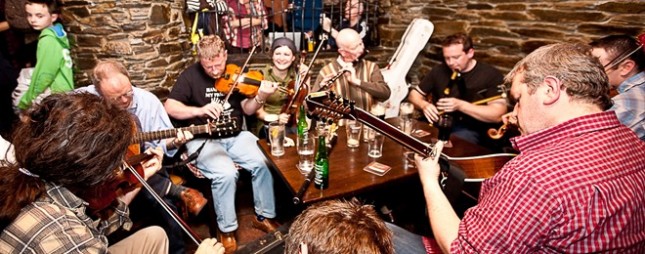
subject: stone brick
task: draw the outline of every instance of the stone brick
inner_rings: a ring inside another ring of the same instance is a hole
[[[470,31],[469,35],[472,36],[484,37],[493,36],[498,36],[502,37],[515,38],[519,37],[517,33],[512,32],[505,28],[499,28],[485,27],[473,26]]]
[[[153,79],[158,79],[164,77],[166,73],[165,69],[156,68],[152,69],[149,68],[145,73],[146,80]]]
[[[490,4],[486,3],[476,3],[474,4],[468,4],[466,5],[466,9],[473,10],[491,10],[495,8]]]
[[[144,31],[147,29],[147,23],[144,21],[133,21],[135,22],[131,22],[124,24],[122,24],[123,31],[125,32]]]
[[[155,25],[159,25],[166,24],[170,21],[170,10],[167,6],[157,5],[153,5],[150,12],[150,17],[149,24]]]
[[[143,34],[142,36],[143,38],[142,39],[145,43],[152,44],[157,44],[163,41],[164,40],[164,36],[163,32],[156,30],[152,31],[149,31]]]
[[[645,11],[645,2],[641,1],[625,1],[621,2],[615,1],[609,1],[611,2],[606,2],[598,5],[598,9],[602,11],[613,12],[613,13],[632,14],[640,13],[642,16]]]
[[[607,20],[607,15],[600,12],[590,11],[561,11],[550,9],[535,9],[527,11],[529,14],[535,16],[536,20],[540,21],[555,22],[598,22]]]
[[[110,52],[119,55],[129,55],[133,53],[132,49],[130,45],[127,41],[108,41],[102,49],[106,51],[104,52]]]
[[[160,56],[159,55],[157,52],[150,52],[148,53],[139,53],[132,55],[124,55],[124,59],[129,60],[145,60],[156,59]]]
[[[84,35],[78,34],[80,35],[75,36],[75,40],[76,44],[81,45],[83,45],[89,47],[101,47],[105,43],[104,39],[100,36],[92,35]]]
[[[160,54],[164,54],[166,53],[180,51],[182,50],[181,46],[175,43],[169,44],[171,43],[167,43],[159,45],[159,52]]]
[[[630,26],[617,24],[615,25],[588,24],[582,24],[578,26],[578,32],[585,33],[595,35],[607,35],[609,31],[614,34],[618,34],[620,33],[636,35],[643,32],[643,26]]]
[[[512,11],[525,11],[527,8],[525,4],[499,4],[495,6],[496,11],[497,10]]]
[[[543,29],[537,28],[524,27],[520,28],[511,28],[511,31],[526,37],[539,38],[560,39],[564,39],[565,35],[564,31],[560,30]]]
[[[70,7],[66,8],[66,11],[72,14],[76,17],[83,18],[90,16],[90,14],[89,10],[85,7]]]
[[[166,66],[169,64],[165,59],[161,58],[160,59],[156,59],[148,62],[145,64],[147,68],[165,67]]]
[[[456,33],[461,32],[465,32],[468,26],[468,23],[464,21],[438,21],[433,23],[435,26],[435,31],[434,29],[433,37],[438,36],[445,36]]]
[[[519,12],[509,12],[503,11],[505,12],[484,12],[480,13],[480,16],[485,19],[494,19],[510,21],[516,22],[527,21],[529,21],[533,19],[525,13]]]

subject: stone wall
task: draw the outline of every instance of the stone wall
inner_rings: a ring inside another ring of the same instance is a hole
[[[485,1],[473,0],[469,1],[457,0],[380,0],[382,8],[388,11],[381,17],[379,30],[383,46],[395,48],[407,26],[414,18],[423,18],[431,20],[435,26],[435,31],[426,49],[417,59],[408,76],[415,83],[433,66],[441,62],[441,51],[439,43],[443,37],[458,32],[465,32],[473,37],[476,49],[476,58],[491,63],[504,72],[510,70],[518,60],[540,46],[556,42],[569,41],[587,43],[592,40],[613,33],[625,33],[635,36],[645,31],[645,1],[581,1],[567,0],[561,1],[549,0],[545,1],[501,0]]]
[[[456,32],[466,32],[474,38],[477,59],[491,63],[506,72],[519,60],[537,47],[554,42],[571,41],[586,43],[593,39],[612,33],[626,33],[635,36],[644,32],[645,16],[645,1],[583,1],[563,0],[530,1],[518,0],[469,1],[457,0],[367,0],[380,3],[382,14],[378,16],[379,32],[382,42],[380,48],[373,50],[367,58],[378,62],[383,68],[398,45],[407,26],[415,18],[427,18],[435,24],[435,31],[425,49],[417,58],[408,75],[408,79],[415,85],[429,69],[441,62],[440,48],[438,44],[443,37]],[[193,59],[187,31],[182,18],[184,5],[184,0],[137,1],[133,0],[62,0],[64,19],[69,35],[75,46],[72,50],[76,68],[78,87],[90,83],[88,74],[97,59],[112,58],[123,61],[130,71],[134,84],[155,92],[163,98],[174,82],[179,72]],[[320,55],[314,67],[314,71],[337,56],[332,51]],[[268,54],[254,59],[254,66],[268,61]],[[231,59],[242,63],[246,55],[229,54]]]
[[[113,59],[123,62],[129,70],[132,82],[136,86],[152,91],[163,97],[168,92],[167,88],[173,85],[178,75],[192,59],[183,17],[184,0],[61,0],[63,7],[63,20],[68,32],[69,39],[73,45],[72,54],[74,61],[77,87],[91,84],[91,70],[99,59]]]

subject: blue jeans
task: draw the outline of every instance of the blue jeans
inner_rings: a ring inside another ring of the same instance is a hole
[[[265,161],[265,157],[257,145],[257,138],[248,131],[243,131],[237,136],[219,139],[194,139],[186,144],[189,153],[193,153],[205,142],[204,146],[194,163],[206,178],[211,179],[211,187],[217,219],[219,229],[223,232],[232,232],[238,228],[238,224],[235,209],[235,200],[236,184],[239,174],[234,163],[251,172],[255,214],[270,218],[276,218],[275,201],[272,176]]]
[[[413,254],[426,253],[425,247],[423,243],[422,236],[415,234],[404,229],[394,224],[386,222],[386,226],[392,231],[395,253],[400,254]]]

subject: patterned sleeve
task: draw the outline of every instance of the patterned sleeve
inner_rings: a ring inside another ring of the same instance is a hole
[[[91,229],[91,227],[78,217],[71,211],[52,204],[35,203],[24,208],[22,213],[6,228],[2,232],[0,239],[0,253],[107,253],[108,242],[105,236]]]
[[[478,205],[468,210],[461,221],[457,239],[451,243],[451,253],[470,253],[474,252],[491,253],[499,253],[511,250],[518,253],[525,253],[535,251],[534,247],[543,244],[544,236],[551,234],[549,225],[559,223],[551,218],[561,218],[559,206],[551,196],[547,195],[533,179],[520,172],[508,173],[512,168],[506,168],[493,178],[488,180],[483,184]]]

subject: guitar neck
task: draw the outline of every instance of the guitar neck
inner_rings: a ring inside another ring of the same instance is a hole
[[[207,124],[204,125],[192,126],[174,129],[163,130],[148,132],[142,132],[137,134],[134,138],[133,143],[139,143],[145,141],[158,140],[176,137],[178,131],[183,130],[188,131],[195,135],[196,134],[208,133],[210,130],[210,126]]]
[[[362,109],[358,108],[354,108],[355,114],[356,119],[371,128],[379,132],[400,144],[413,151],[420,154],[427,156],[431,156],[433,152],[431,146],[403,132],[397,128],[381,119],[369,113]]]

